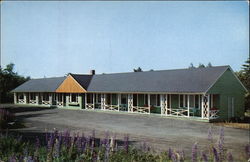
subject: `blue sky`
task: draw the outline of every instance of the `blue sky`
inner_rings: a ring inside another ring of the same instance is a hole
[[[11,62],[15,63],[15,69],[19,74],[33,78],[57,76],[62,76],[69,72],[74,73],[89,73],[89,69],[95,69],[97,73],[105,73],[126,72],[131,71],[139,66],[144,70],[148,70],[152,69],[157,70],[183,68],[188,67],[191,62],[196,66],[200,63],[206,64],[210,62],[214,65],[230,65],[235,71],[240,70],[241,66],[249,55],[249,11],[247,1],[235,2],[228,2],[224,1],[218,2],[203,2],[195,1],[185,2],[181,1],[177,2],[166,1],[144,2],[143,1],[135,2],[130,1],[124,2],[113,1],[105,2],[81,2],[77,1],[73,2],[66,1],[58,2],[50,2],[42,1],[40,2],[1,2],[1,39],[2,67]]]

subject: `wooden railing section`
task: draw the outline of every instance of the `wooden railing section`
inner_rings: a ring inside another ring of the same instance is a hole
[[[209,119],[215,119],[219,117],[218,115],[219,111],[220,110],[210,110],[210,114],[209,112],[210,116]]]
[[[150,111],[150,107],[145,107],[137,106],[133,106],[133,112],[144,113],[148,113],[149,115]]]
[[[88,103],[86,103],[86,107],[84,108],[89,109],[94,109],[94,104]]]
[[[167,109],[169,113],[170,112],[171,113],[167,115],[180,116],[187,116],[188,111],[189,110],[180,108],[178,109]]]
[[[29,103],[32,104],[37,104],[36,100],[30,100]]]
[[[18,99],[18,103],[20,103],[24,104],[25,102],[25,100],[23,99]]]
[[[42,101],[42,104],[45,105],[50,105],[50,101]]]
[[[119,111],[119,106],[117,105],[105,105],[105,110],[108,110]]]
[[[62,102],[58,101],[57,102],[58,107],[59,106],[63,106],[63,102],[61,101]]]

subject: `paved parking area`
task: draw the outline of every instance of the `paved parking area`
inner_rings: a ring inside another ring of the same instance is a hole
[[[178,119],[154,115],[138,114],[134,114],[123,112],[118,112],[81,110],[55,109],[51,109],[28,107],[15,107],[17,108],[12,108],[19,120],[23,120],[26,124],[27,128],[20,129],[19,131],[38,132],[42,132],[46,130],[51,130],[54,128],[61,130],[69,129],[76,132],[85,132],[85,134],[90,134],[93,128],[96,132],[97,137],[103,137],[106,131],[115,134],[117,138],[123,139],[125,134],[129,134],[131,140],[138,144],[139,143],[145,141],[157,151],[166,150],[170,147],[178,149],[183,149],[189,154],[191,154],[191,148],[194,143],[198,141],[198,148],[204,148],[208,143],[207,137],[209,127],[212,127],[214,134],[214,141],[217,141],[220,128],[211,123],[196,121],[185,119]],[[244,146],[249,142],[249,130],[229,128],[224,128],[225,132],[225,144],[233,153],[238,154],[244,150]]]

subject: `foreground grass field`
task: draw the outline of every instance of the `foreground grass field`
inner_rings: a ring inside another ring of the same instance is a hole
[[[103,161],[108,161],[113,162],[124,161],[143,162],[141,161],[160,162],[166,161],[167,162],[187,161],[198,162],[202,161],[207,162],[209,161],[214,162],[233,162],[236,157],[234,157],[232,152],[228,151],[224,146],[224,130],[222,127],[219,133],[220,135],[217,144],[210,129],[208,132],[208,145],[206,150],[201,150],[196,142],[190,149],[190,155],[182,150],[175,150],[169,147],[165,152],[155,153],[146,143],[142,143],[140,148],[136,148],[129,145],[129,135],[125,136],[123,141],[116,140],[115,136],[111,135],[107,132],[104,139],[99,139],[95,137],[95,131],[92,132],[92,135],[88,136],[76,134],[71,135],[71,134],[68,130],[61,132],[55,130],[50,133],[46,133],[45,138],[40,137],[36,137],[33,142],[23,140],[21,136],[13,136],[8,134],[8,131],[4,134],[0,134],[0,160],[12,162],[21,161],[33,162],[40,161],[92,161],[96,162]],[[248,144],[242,150],[242,155],[236,160],[244,162],[249,160],[250,156],[250,145]]]

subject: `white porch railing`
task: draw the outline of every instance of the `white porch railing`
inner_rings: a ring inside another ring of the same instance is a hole
[[[184,113],[188,113],[188,111],[189,110],[185,109],[179,108],[181,109],[166,109],[171,113],[167,115],[180,116],[188,116]]]
[[[148,115],[150,112],[150,107],[145,107],[137,106],[133,106],[133,112],[143,113],[147,113]]]
[[[63,106],[63,102],[57,101],[57,106]]]
[[[18,99],[18,103],[20,103],[24,104],[25,102],[25,100],[23,99]]]
[[[32,104],[37,104],[36,100],[30,100],[29,103]]]
[[[104,107],[105,105],[105,110],[108,110],[119,111],[118,106],[119,105],[106,105],[105,103]]]
[[[87,102],[85,108],[88,109],[94,109],[94,104],[88,103]]]
[[[50,101],[42,101],[42,104],[45,105],[50,105]]]
[[[209,119],[215,119],[220,117],[218,115],[219,111],[220,110],[210,110],[210,114],[209,112],[210,116]]]

